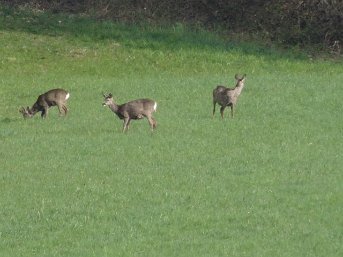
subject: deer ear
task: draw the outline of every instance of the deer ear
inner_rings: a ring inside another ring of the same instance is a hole
[[[108,97],[112,98],[112,96],[113,98],[112,93],[109,93]]]

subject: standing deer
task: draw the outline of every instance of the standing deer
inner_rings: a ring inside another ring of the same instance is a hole
[[[48,109],[52,106],[56,106],[57,105],[59,110],[60,116],[64,111],[64,115],[66,115],[68,110],[65,104],[70,95],[66,90],[62,89],[52,89],[38,97],[36,102],[33,104],[32,108],[26,107],[27,108],[22,107],[19,111],[22,113],[24,118],[33,117],[37,112],[41,112],[41,116],[42,118],[46,118],[48,113]]]
[[[245,73],[242,77],[239,77],[236,73],[235,78],[237,81],[236,85],[234,88],[230,88],[220,85],[217,86],[213,91],[213,117],[215,113],[215,108],[217,103],[221,106],[220,110],[221,116],[223,119],[223,114],[226,107],[229,106],[231,107],[231,113],[232,119],[234,116],[234,107],[236,103],[237,99],[241,92],[244,86],[244,83],[246,75]]]
[[[113,97],[111,93],[107,95],[103,94],[104,100],[103,106],[108,106],[119,118],[124,120],[123,127],[123,132],[125,132],[129,129],[129,125],[131,120],[141,119],[145,117],[147,118],[150,125],[151,130],[155,129],[157,124],[155,119],[152,116],[153,112],[155,112],[157,108],[157,103],[153,100],[145,98],[143,99],[138,99],[119,105],[114,102]]]

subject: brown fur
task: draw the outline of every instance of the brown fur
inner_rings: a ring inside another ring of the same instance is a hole
[[[37,112],[41,112],[41,117],[43,118],[47,117],[48,112],[48,108],[49,108],[53,106],[58,106],[59,112],[61,116],[62,112],[66,115],[68,110],[66,106],[66,102],[69,97],[69,93],[66,90],[58,88],[59,89],[54,89],[50,90],[43,94],[38,97],[36,102],[33,104],[32,108],[27,107],[27,108],[21,107],[20,111],[23,115],[24,118],[31,117],[33,117]]]
[[[216,104],[218,104],[221,106],[220,111],[222,119],[223,117],[225,108],[230,105],[231,111],[231,115],[233,118],[234,114],[234,107],[237,101],[237,99],[241,92],[244,86],[244,83],[246,75],[245,74],[241,77],[239,77],[236,73],[235,78],[237,81],[236,85],[234,88],[230,88],[220,85],[217,86],[213,91],[213,115],[214,117]]]
[[[131,120],[141,119],[145,117],[148,119],[149,124],[152,131],[156,128],[157,124],[155,119],[151,115],[156,111],[157,103],[153,100],[147,98],[134,100],[120,105],[116,104],[113,99],[111,92],[110,94],[106,95],[104,93],[104,101],[103,105],[109,107],[119,118],[124,120],[123,127],[123,133],[129,129],[129,125]]]

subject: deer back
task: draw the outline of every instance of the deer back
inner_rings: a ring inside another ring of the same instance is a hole
[[[43,94],[40,95],[35,103],[32,108],[32,111],[40,111],[42,108],[47,107],[54,106],[58,104],[64,104],[69,97],[69,93],[66,90],[62,89],[52,89]]]
[[[218,85],[213,91],[213,101],[218,103],[219,105],[224,106],[228,105],[230,101],[230,96],[231,98],[232,94],[231,92],[234,90],[231,88],[230,88],[220,85]]]
[[[139,119],[144,117],[145,116],[149,116],[155,111],[157,106],[156,102],[150,99],[145,98],[143,99],[139,99],[131,101],[128,102],[119,106],[118,111],[121,115],[125,117],[129,117],[133,119]]]

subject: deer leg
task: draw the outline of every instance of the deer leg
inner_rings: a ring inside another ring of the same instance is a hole
[[[231,107],[231,116],[233,119],[234,115],[234,106],[233,105],[229,106]]]
[[[68,111],[67,107],[64,105],[62,105],[63,111],[64,109],[64,114],[66,115]]]
[[[63,105],[59,104],[56,106],[58,106],[59,112],[59,116],[63,115],[62,114],[62,109],[64,112]]]
[[[44,107],[42,110],[41,116],[42,118],[46,118],[48,113],[48,107]]]
[[[153,128],[156,129],[157,125],[157,123],[155,119],[153,118],[152,117],[153,123]]]
[[[58,104],[59,114],[61,117],[63,112],[65,116],[66,115],[68,110],[66,106],[63,104]]]
[[[129,127],[130,119],[131,118],[128,117],[124,118],[123,132],[126,132],[127,131]]]
[[[214,117],[216,105],[216,102],[213,102],[213,113],[212,117]]]
[[[150,125],[151,130],[153,131],[153,129],[155,129],[157,125],[156,120],[150,116],[147,116],[148,121]]]
[[[226,109],[226,106],[222,106],[220,109],[221,117],[223,120],[224,116],[223,118],[225,107]]]

